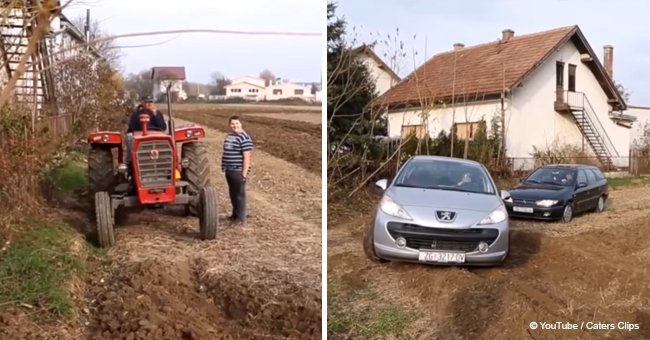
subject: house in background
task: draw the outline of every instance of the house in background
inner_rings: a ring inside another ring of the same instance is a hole
[[[308,86],[295,83],[277,81],[271,82],[270,86],[265,86],[266,82],[263,78],[246,76],[232,79],[230,85],[225,86],[226,92],[226,98],[240,97],[249,100],[257,101],[266,100],[277,100],[293,98],[298,98],[309,101],[314,100],[316,94],[312,94],[312,86]]]
[[[153,91],[152,95],[155,101],[166,101],[167,86],[171,84],[170,90],[172,102],[174,102],[187,99],[187,94],[184,89],[183,84],[183,80],[165,80],[165,75],[159,76],[163,71],[165,74],[170,73],[175,79],[185,79],[185,68],[176,66],[172,67],[159,67],[152,67],[151,79],[153,80]]]
[[[97,50],[85,44],[88,33],[88,27],[84,27],[83,31],[77,27],[65,16],[61,10],[57,9],[52,13],[52,18],[49,24],[49,28],[35,52],[28,58],[24,72],[17,82],[15,88],[15,98],[19,102],[35,108],[34,120],[40,114],[44,104],[49,103],[53,105],[57,88],[54,77],[52,67],[61,61],[80,55],[86,55],[97,60],[101,58]],[[33,30],[34,16],[33,11],[29,10],[26,3],[23,8],[17,2],[18,6],[11,9],[2,8],[5,17],[0,25],[3,42],[0,46],[0,52],[2,67],[0,71],[0,85],[5,86],[7,82],[17,71],[21,56],[26,52],[29,39]],[[87,13],[87,23],[89,20],[89,13]],[[58,2],[59,8],[62,3]]]
[[[241,97],[250,100],[259,101],[264,99],[265,87],[265,80],[258,77],[246,76],[232,79],[230,84],[225,86],[224,87],[226,91],[226,98]]]
[[[471,139],[479,124],[487,124],[488,132],[493,118],[505,129],[506,157],[511,158],[516,169],[529,169],[533,167],[532,155],[535,147],[543,149],[560,144],[571,144],[589,150],[606,166],[626,167],[630,148],[630,131],[634,118],[623,114],[627,105],[611,79],[613,48],[605,45],[605,66],[601,64],[578,26],[570,26],[532,34],[517,36],[509,29],[502,31],[502,39],[471,47],[456,43],[453,50],[435,55],[403,80],[378,98],[374,103],[388,113],[388,137],[400,137],[413,130],[420,136],[427,134],[434,139],[441,130],[449,131],[456,125],[458,139]]]
[[[290,83],[277,83],[270,85],[265,89],[266,91],[265,100],[276,100],[292,98],[299,98],[305,100],[311,100],[315,97],[311,93],[313,87]]]
[[[367,67],[374,81],[376,87],[377,95],[381,95],[383,94],[395,85],[401,81],[400,77],[375,53],[372,46],[366,45],[365,44],[350,50],[350,52],[356,57],[363,61]]]
[[[633,148],[637,141],[647,138],[646,133],[650,133],[650,107],[645,107],[628,105],[628,109],[625,113],[630,116],[634,117],[636,121],[633,128],[630,139]],[[646,132],[646,126],[649,129]]]

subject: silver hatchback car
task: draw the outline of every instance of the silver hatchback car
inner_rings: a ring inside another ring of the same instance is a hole
[[[508,254],[510,237],[508,213],[503,201],[510,197],[507,191],[497,192],[496,185],[486,168],[478,162],[461,159],[437,156],[413,156],[403,165],[392,183],[384,179],[377,181],[376,185],[383,190],[383,196],[378,206],[373,224],[366,233],[364,240],[364,250],[370,259],[376,261],[386,260],[453,265],[496,265],[504,262]]]

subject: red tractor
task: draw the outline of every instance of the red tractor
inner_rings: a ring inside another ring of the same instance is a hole
[[[207,240],[216,239],[218,220],[217,193],[209,179],[210,172],[207,151],[201,140],[205,135],[205,131],[201,126],[191,125],[175,127],[171,109],[170,89],[173,81],[186,79],[184,68],[153,68],[152,78],[170,81],[167,86],[168,131],[149,129],[149,115],[143,113],[139,116],[142,129],[128,136],[130,145],[130,166],[124,163],[123,150],[123,135],[119,132],[104,131],[89,133],[88,140],[90,146],[88,165],[89,190],[94,206],[97,229],[97,238],[100,247],[109,247],[115,244],[114,229],[116,217],[121,218],[129,208],[162,208],[169,205],[185,206],[185,215],[193,215],[199,218],[200,239]],[[117,162],[114,162],[113,150],[117,149]]]

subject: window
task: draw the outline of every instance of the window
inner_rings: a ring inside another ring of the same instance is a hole
[[[564,63],[558,61],[556,64],[556,88],[559,89],[563,89],[564,79],[563,75],[564,69]]]
[[[274,89],[273,91],[273,95],[282,95],[282,90],[280,89]]]
[[[568,90],[574,92],[575,92],[576,88],[576,65],[573,65],[569,64],[569,71],[568,86]]]
[[[476,134],[479,130],[481,126],[482,122],[470,122],[468,123],[456,123],[456,138],[459,140],[473,140]]]
[[[599,181],[601,181],[605,179],[605,177],[603,173],[598,169],[596,168],[591,169],[591,170],[594,174],[596,179]]]
[[[593,172],[587,170],[586,172],[585,170],[588,179],[588,183],[590,184],[594,184],[597,181],[595,176]]]
[[[578,184],[583,183],[587,184],[587,180],[586,176],[585,171],[581,169],[581,170],[578,171],[578,175],[577,178]]]
[[[241,89],[235,88],[231,88],[231,93],[241,93]]]
[[[304,90],[302,89],[295,89],[294,91],[294,95],[302,95],[304,94]]]
[[[248,92],[251,93],[258,93],[259,91],[259,89],[248,89]]]
[[[415,133],[416,138],[421,139],[425,137],[425,130],[424,125],[420,124],[421,125],[403,125],[401,131],[401,136],[403,139],[408,137],[410,134]]]

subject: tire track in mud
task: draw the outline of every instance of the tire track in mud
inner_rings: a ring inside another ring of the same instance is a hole
[[[216,241],[198,241],[198,219],[180,217],[180,210],[170,209],[129,214],[127,222],[116,229],[116,246],[109,251],[113,263],[96,271],[87,296],[91,302],[90,323],[87,329],[88,336],[97,339],[168,339],[321,338],[321,179],[298,166],[254,150],[252,172],[247,189],[249,213],[248,225],[244,227],[231,227],[226,220],[230,207],[225,180],[219,166],[223,133],[206,128],[208,150],[212,175],[211,180],[218,190],[220,223]],[[177,126],[186,123],[177,119]]]
[[[650,208],[646,203],[650,193],[650,188],[638,188],[611,192],[613,200],[605,213],[578,216],[570,225],[514,220],[512,224],[512,245],[510,257],[502,267],[487,268],[435,267],[402,263],[372,264],[364,256],[359,241],[350,239],[362,223],[332,227],[327,240],[332,240],[334,252],[328,259],[332,273],[342,268],[351,272],[358,271],[368,285],[378,290],[381,296],[418,315],[409,328],[409,336],[416,338],[474,339],[492,338],[507,339],[544,339],[568,337],[576,339],[611,337],[626,339],[640,339],[650,328],[650,318],[645,306],[650,305],[649,288],[643,289],[644,279],[648,277],[650,241],[648,237]],[[640,330],[630,332],[617,330],[530,330],[528,324],[532,321],[580,323],[590,321],[613,323],[624,321],[640,324]],[[627,253],[635,254],[631,261],[624,258]]]

